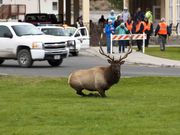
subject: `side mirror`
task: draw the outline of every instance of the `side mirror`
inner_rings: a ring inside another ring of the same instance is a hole
[[[12,38],[14,36],[10,33],[4,33],[4,37],[7,38]]]

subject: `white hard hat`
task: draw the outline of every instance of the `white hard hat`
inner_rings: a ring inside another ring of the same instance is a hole
[[[163,22],[167,20],[165,18],[161,18],[161,22]]]
[[[124,10],[128,10],[128,8],[126,7],[124,7]]]
[[[108,23],[111,22],[113,21],[110,19],[108,19]]]
[[[114,13],[114,10],[111,10],[111,13]]]

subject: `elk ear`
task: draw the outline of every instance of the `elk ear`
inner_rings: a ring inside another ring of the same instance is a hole
[[[112,64],[110,63],[113,62],[109,59],[107,59],[108,63]]]
[[[121,61],[120,64],[121,65],[125,63],[125,61]]]

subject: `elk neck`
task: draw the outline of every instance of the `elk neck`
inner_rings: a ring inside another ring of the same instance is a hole
[[[118,83],[119,80],[121,75],[120,69],[120,65],[110,65],[110,66],[106,68],[105,75],[106,79],[108,83],[108,84],[112,85],[116,83]]]

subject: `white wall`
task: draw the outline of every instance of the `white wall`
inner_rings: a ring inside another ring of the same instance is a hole
[[[3,4],[25,4],[26,6],[26,13],[35,13],[39,12],[39,6],[38,2],[39,0],[3,0]],[[53,12],[52,6],[52,2],[58,2],[58,0],[40,0],[41,3],[40,6],[41,4],[41,12],[44,13],[42,12],[47,13],[51,13],[58,14],[58,10],[54,11]]]

